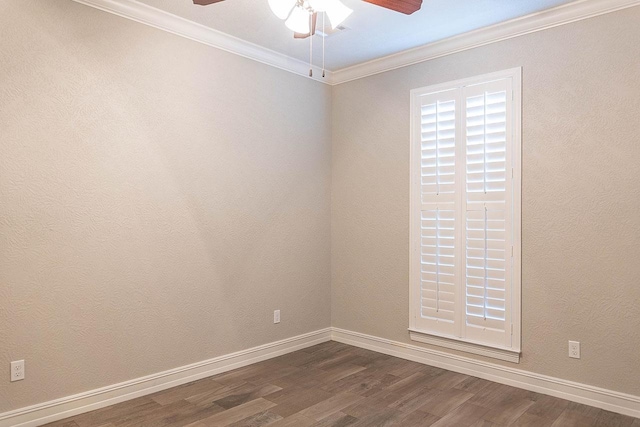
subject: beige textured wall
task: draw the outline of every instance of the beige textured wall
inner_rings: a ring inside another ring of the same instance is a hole
[[[330,326],[330,87],[66,0],[0,0],[0,374],[0,412],[100,387]],[[9,384],[9,361],[25,358],[27,380]],[[282,324],[272,324],[273,309],[282,309]]]
[[[332,230],[332,326],[413,344],[408,338],[409,220],[409,91],[415,88],[523,65],[523,346],[522,369],[625,392],[640,396],[640,161],[640,6],[630,9],[483,47],[337,86],[333,91]],[[582,341],[582,360],[568,359],[568,339]]]

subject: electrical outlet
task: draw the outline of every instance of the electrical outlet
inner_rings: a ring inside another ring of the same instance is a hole
[[[274,313],[274,324],[280,323],[280,310],[275,310]]]
[[[569,357],[572,358],[580,359],[580,342],[574,341],[569,341]]]
[[[11,382],[17,381],[24,380],[25,376],[25,365],[24,360],[19,360],[21,361],[17,361],[11,362]]]

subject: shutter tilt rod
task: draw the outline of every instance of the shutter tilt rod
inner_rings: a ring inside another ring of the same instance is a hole
[[[439,261],[439,206],[436,209],[436,217],[435,221],[436,229],[435,231],[436,235],[436,258],[435,262],[436,266],[436,297],[435,295],[436,303],[436,312],[439,312],[439,266],[440,268]]]
[[[488,228],[488,210],[485,201],[485,209],[484,232],[484,274],[484,284],[483,307],[483,313],[484,319],[486,322],[487,306],[487,302],[488,294],[487,296],[488,280],[488,275],[487,271],[488,265],[488,244],[487,240]]]
[[[487,164],[486,142],[487,122],[487,92],[485,91],[483,95],[484,96],[483,103],[484,101],[483,107],[483,111],[484,115],[483,118],[483,185],[484,193],[487,194],[487,167],[486,162]]]

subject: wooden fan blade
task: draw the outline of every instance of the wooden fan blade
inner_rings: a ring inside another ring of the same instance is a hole
[[[364,1],[392,10],[409,15],[421,9],[422,0],[364,0]]]
[[[193,0],[193,3],[197,5],[207,5],[212,4],[223,1],[225,0]]]
[[[303,39],[315,34],[316,30],[317,17],[317,13],[313,13],[312,17],[311,32],[309,33],[304,34],[300,33],[295,33],[294,31],[294,38],[299,39]]]

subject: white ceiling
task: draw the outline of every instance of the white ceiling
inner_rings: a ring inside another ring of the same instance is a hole
[[[421,10],[409,16],[395,12],[358,0],[341,0],[355,12],[342,24],[350,29],[326,38],[326,67],[333,71],[480,28],[571,2],[573,0],[424,0]],[[192,0],[138,0],[145,4],[303,61],[309,61],[309,40],[296,40],[280,20],[270,11],[267,0],[230,0],[207,6],[193,5]],[[319,65],[321,61],[321,37],[314,36],[314,64]]]

